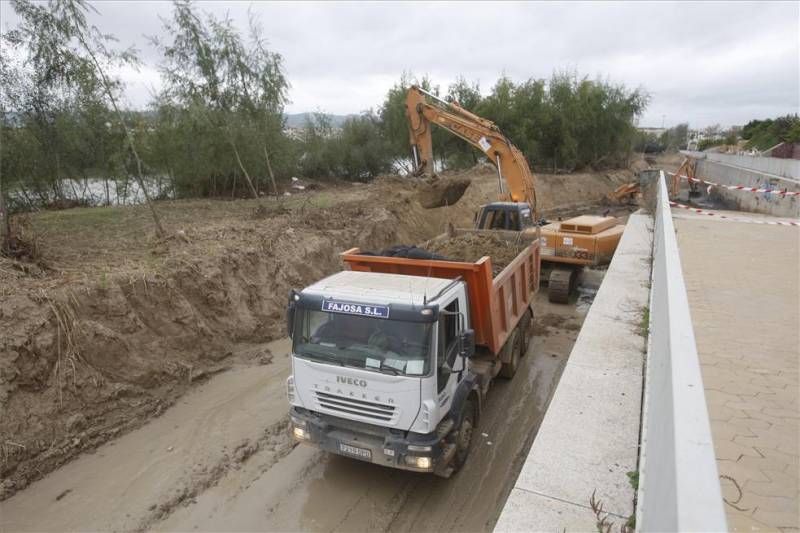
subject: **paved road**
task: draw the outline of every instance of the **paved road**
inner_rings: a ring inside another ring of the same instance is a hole
[[[682,212],[675,224],[703,376],[728,523],[731,530],[776,529],[796,531],[800,522],[800,498],[798,494],[800,419],[798,365],[800,346],[800,228],[693,218]],[[733,216],[748,216],[741,213],[728,213]]]

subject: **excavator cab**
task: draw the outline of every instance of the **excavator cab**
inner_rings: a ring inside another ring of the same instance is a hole
[[[496,202],[483,205],[476,214],[475,221],[475,229],[522,231],[535,226],[532,216],[532,211],[530,207],[527,203],[515,202]]]

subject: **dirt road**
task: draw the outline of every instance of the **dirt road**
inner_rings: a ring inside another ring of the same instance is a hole
[[[275,354],[270,365],[238,367],[215,376],[185,395],[177,404],[146,425],[75,460],[0,504],[0,530],[8,531],[119,530],[310,530],[315,531],[486,530],[491,529],[535,434],[583,320],[585,307],[550,305],[541,293],[537,299],[537,334],[520,371],[511,382],[497,381],[493,387],[468,466],[450,480],[398,471],[322,453],[310,447],[293,445],[287,436],[284,381],[290,369],[286,339],[265,345]]]

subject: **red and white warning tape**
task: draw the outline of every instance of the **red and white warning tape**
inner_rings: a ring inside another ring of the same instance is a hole
[[[711,212],[685,205],[670,201],[670,206],[688,210],[695,213],[710,216],[714,216],[723,219],[739,222],[770,225],[791,226],[795,226],[800,227],[800,221],[777,221],[758,219],[739,217],[732,217],[718,213]]]
[[[680,178],[686,181],[708,185],[709,193],[711,187],[715,187],[724,188],[730,190],[737,190],[756,193],[769,193],[784,196],[800,196],[800,191],[790,191],[786,190],[750,187],[742,185],[730,185],[720,184],[684,175],[679,175]],[[668,173],[674,177],[675,173],[668,172]]]

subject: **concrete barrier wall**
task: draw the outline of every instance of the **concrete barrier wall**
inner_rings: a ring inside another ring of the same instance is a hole
[[[637,512],[637,529],[644,531],[725,531],[727,527],[702,379],[676,238],[669,205],[665,178],[662,172],[658,185],[658,200],[655,215],[652,282],[650,302],[649,337],[642,421],[642,435]]]
[[[800,196],[784,196],[772,193],[757,193],[716,188],[711,188],[710,197],[733,209],[762,213],[776,216],[797,218],[800,214]],[[696,176],[721,184],[734,185],[742,185],[750,187],[784,189],[791,191],[800,191],[800,184],[794,180],[770,175],[757,171],[729,165],[725,163],[717,162],[707,159],[702,159],[697,161]]]
[[[565,531],[596,531],[598,520],[589,503],[593,496],[603,504],[603,516],[618,532],[634,512],[635,489],[631,486],[627,473],[637,469],[645,343],[642,328],[642,318],[648,303],[652,241],[652,218],[643,212],[629,216],[624,233],[584,323],[532,446],[496,525],[495,532]]]
[[[800,160],[769,157],[761,157],[742,155],[711,153],[706,153],[706,159],[712,161],[758,171],[780,177],[789,178],[796,180],[800,179]]]
[[[800,183],[800,160],[780,158],[727,154],[708,152],[704,152],[685,150],[681,150],[681,153],[694,159],[700,160],[704,159],[722,164],[739,167],[776,177],[786,178]]]
[[[741,156],[688,151],[681,152],[697,161],[696,174],[699,178],[722,184],[793,191],[800,191],[800,161],[765,157]],[[800,196],[784,196],[772,193],[756,193],[716,188],[711,188],[710,199],[718,202],[727,208],[767,214],[775,216],[796,218],[800,216]]]

